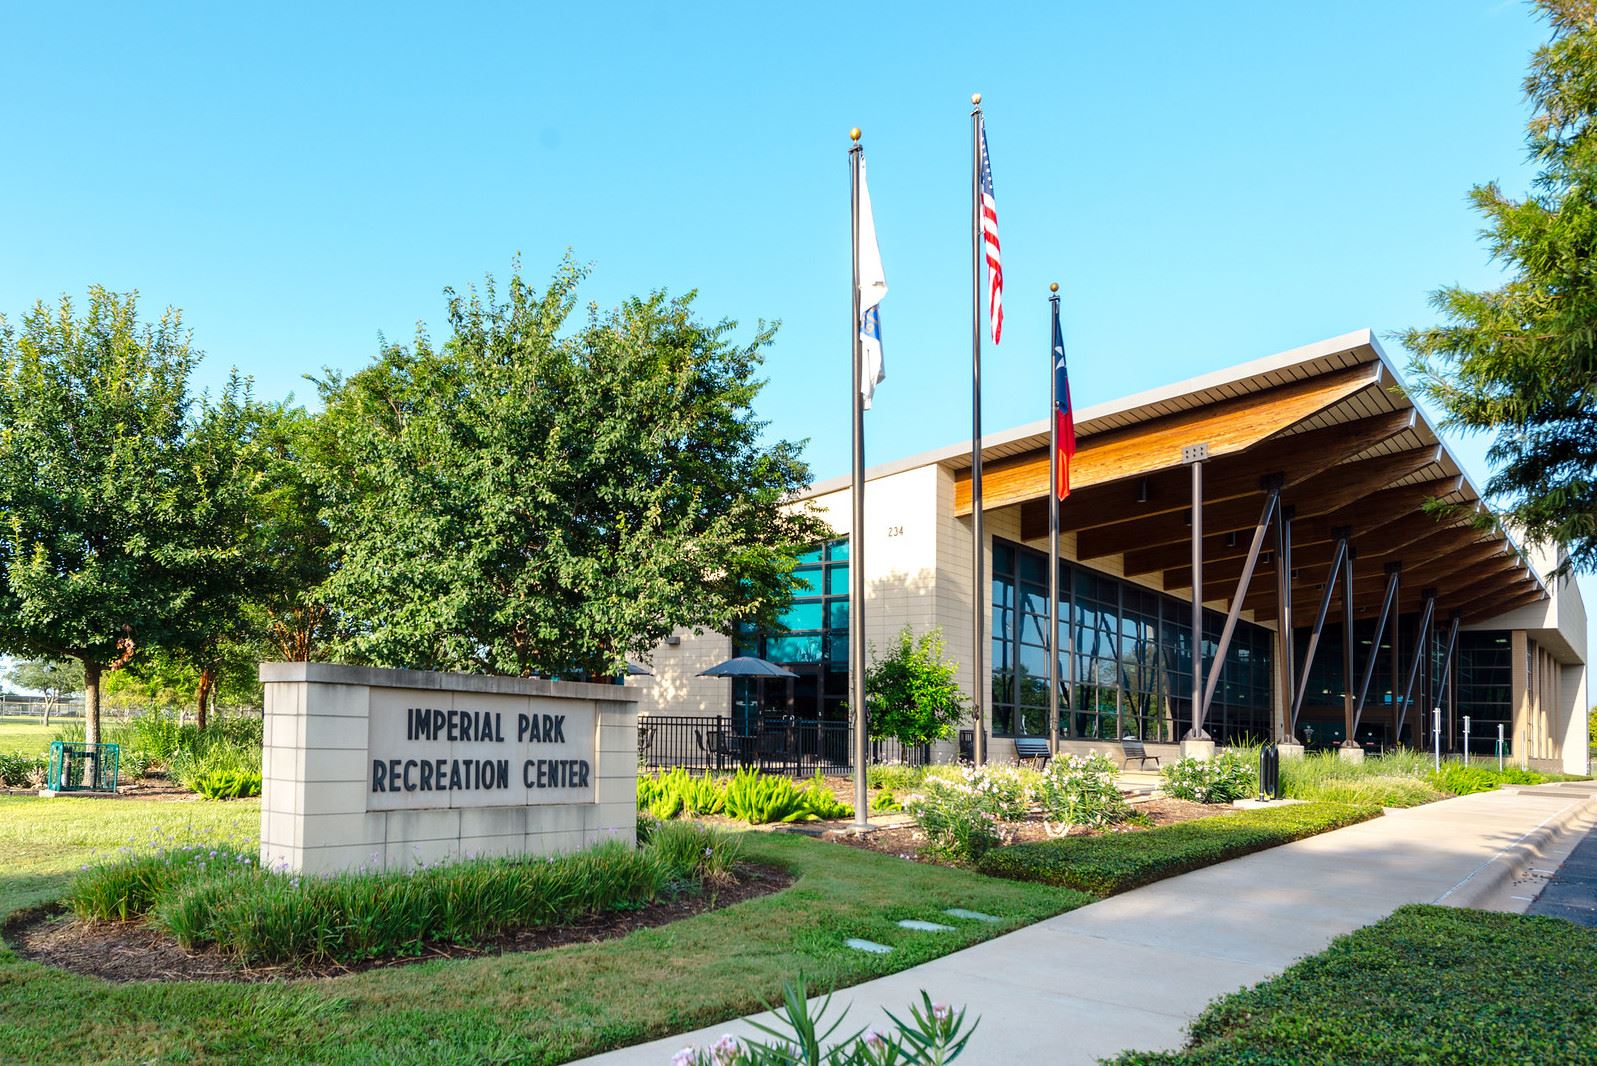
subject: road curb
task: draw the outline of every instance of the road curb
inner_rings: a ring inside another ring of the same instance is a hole
[[[1499,898],[1513,883],[1532,879],[1531,868],[1544,861],[1548,847],[1560,840],[1576,826],[1597,816],[1597,795],[1572,792],[1569,803],[1488,859],[1461,881],[1432,901],[1435,905],[1482,909],[1502,909],[1486,905],[1495,897]]]

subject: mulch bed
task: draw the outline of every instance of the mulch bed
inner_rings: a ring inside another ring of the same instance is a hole
[[[1057,839],[1063,836],[1094,836],[1109,833],[1132,833],[1155,827],[1235,812],[1228,804],[1208,805],[1165,797],[1134,804],[1134,811],[1146,816],[1151,824],[1123,823],[1099,831],[1072,826],[1064,834],[1050,829],[1040,815],[1033,813],[1024,822],[1008,824],[1007,844]],[[927,840],[915,825],[881,828],[863,836],[845,830],[827,831],[826,839],[916,861],[945,864],[923,853]]]
[[[5,940],[19,955],[38,962],[110,981],[215,981],[248,982],[325,978],[440,959],[469,958],[541,950],[572,944],[600,942],[704,913],[786,889],[796,880],[787,870],[740,862],[734,881],[709,888],[697,895],[659,901],[638,910],[598,914],[566,926],[518,930],[481,944],[424,943],[415,956],[368,960],[347,965],[331,963],[249,967],[215,947],[188,952],[171,937],[145,922],[82,922],[59,907],[20,913],[0,928]]]

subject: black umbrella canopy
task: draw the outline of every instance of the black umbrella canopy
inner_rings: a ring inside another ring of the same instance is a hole
[[[797,674],[779,665],[757,657],[747,656],[739,656],[718,664],[700,672],[698,676],[744,678],[797,678]]]
[[[653,671],[642,665],[629,661],[627,662],[626,676],[654,676]]]

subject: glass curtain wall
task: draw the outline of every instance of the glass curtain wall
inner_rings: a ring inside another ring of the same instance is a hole
[[[1074,563],[1060,561],[1060,735],[1067,738],[1175,741],[1189,728],[1191,672],[1190,604]],[[1047,736],[1047,554],[996,538],[993,556],[993,731],[996,736]],[[1270,736],[1273,633],[1262,627],[1239,621],[1205,727],[1222,741]],[[1211,657],[1217,647],[1223,616],[1205,611],[1205,654]]]
[[[733,684],[733,728],[747,735],[754,731],[762,716],[790,714],[802,721],[846,719],[849,616],[849,540],[845,537],[800,552],[794,574],[795,592],[792,604],[780,619],[784,632],[766,633],[751,625],[741,626],[734,641],[734,655],[753,655],[782,665],[800,675],[794,682],[764,681],[762,702],[760,681],[735,680]],[[789,683],[792,687],[792,703],[788,703]]]
[[[1456,684],[1457,688],[1456,743],[1459,750],[1463,750],[1462,718],[1469,715],[1471,722],[1468,750],[1472,755],[1495,756],[1498,725],[1503,727],[1505,755],[1512,755],[1511,641],[1509,631],[1460,632],[1458,639]]]

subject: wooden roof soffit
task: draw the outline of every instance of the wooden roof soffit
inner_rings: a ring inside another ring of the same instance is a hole
[[[1211,460],[1239,453],[1296,425],[1359,392],[1382,383],[1385,368],[1378,360],[1125,428],[1081,437],[1071,467],[1072,509],[1080,505],[1075,493],[1100,485],[1180,467],[1182,446],[1207,442]],[[985,464],[983,482],[984,509],[993,509],[1045,496],[1050,489],[1048,476],[1049,458],[1046,447],[1033,452]],[[954,513],[961,517],[971,513],[970,470],[956,472]]]
[[[1379,491],[1338,512],[1325,515],[1295,517],[1293,525],[1294,557],[1310,547],[1333,544],[1332,530],[1344,526],[1352,528],[1357,538],[1368,530],[1379,530],[1398,524],[1414,529],[1417,538],[1435,529],[1467,521],[1467,514],[1448,516],[1416,515],[1427,499],[1442,499],[1459,494],[1465,485],[1461,475],[1417,484]],[[1125,553],[1125,575],[1133,577],[1190,563],[1190,544],[1184,542],[1130,550]],[[1247,538],[1224,532],[1207,534],[1204,543],[1206,565],[1228,559],[1240,558],[1248,554]],[[1422,518],[1433,518],[1434,525],[1427,524]]]
[[[1341,509],[1441,460],[1442,450],[1439,444],[1335,466],[1304,487],[1303,493],[1283,492],[1282,503],[1295,507],[1298,517],[1312,517]],[[1077,557],[1083,560],[1124,552],[1129,544],[1144,547],[1189,541],[1190,531],[1188,516],[1180,511],[1083,530],[1077,536]],[[1247,529],[1257,524],[1265,494],[1256,494],[1212,504],[1205,500],[1203,526],[1218,533]]]

